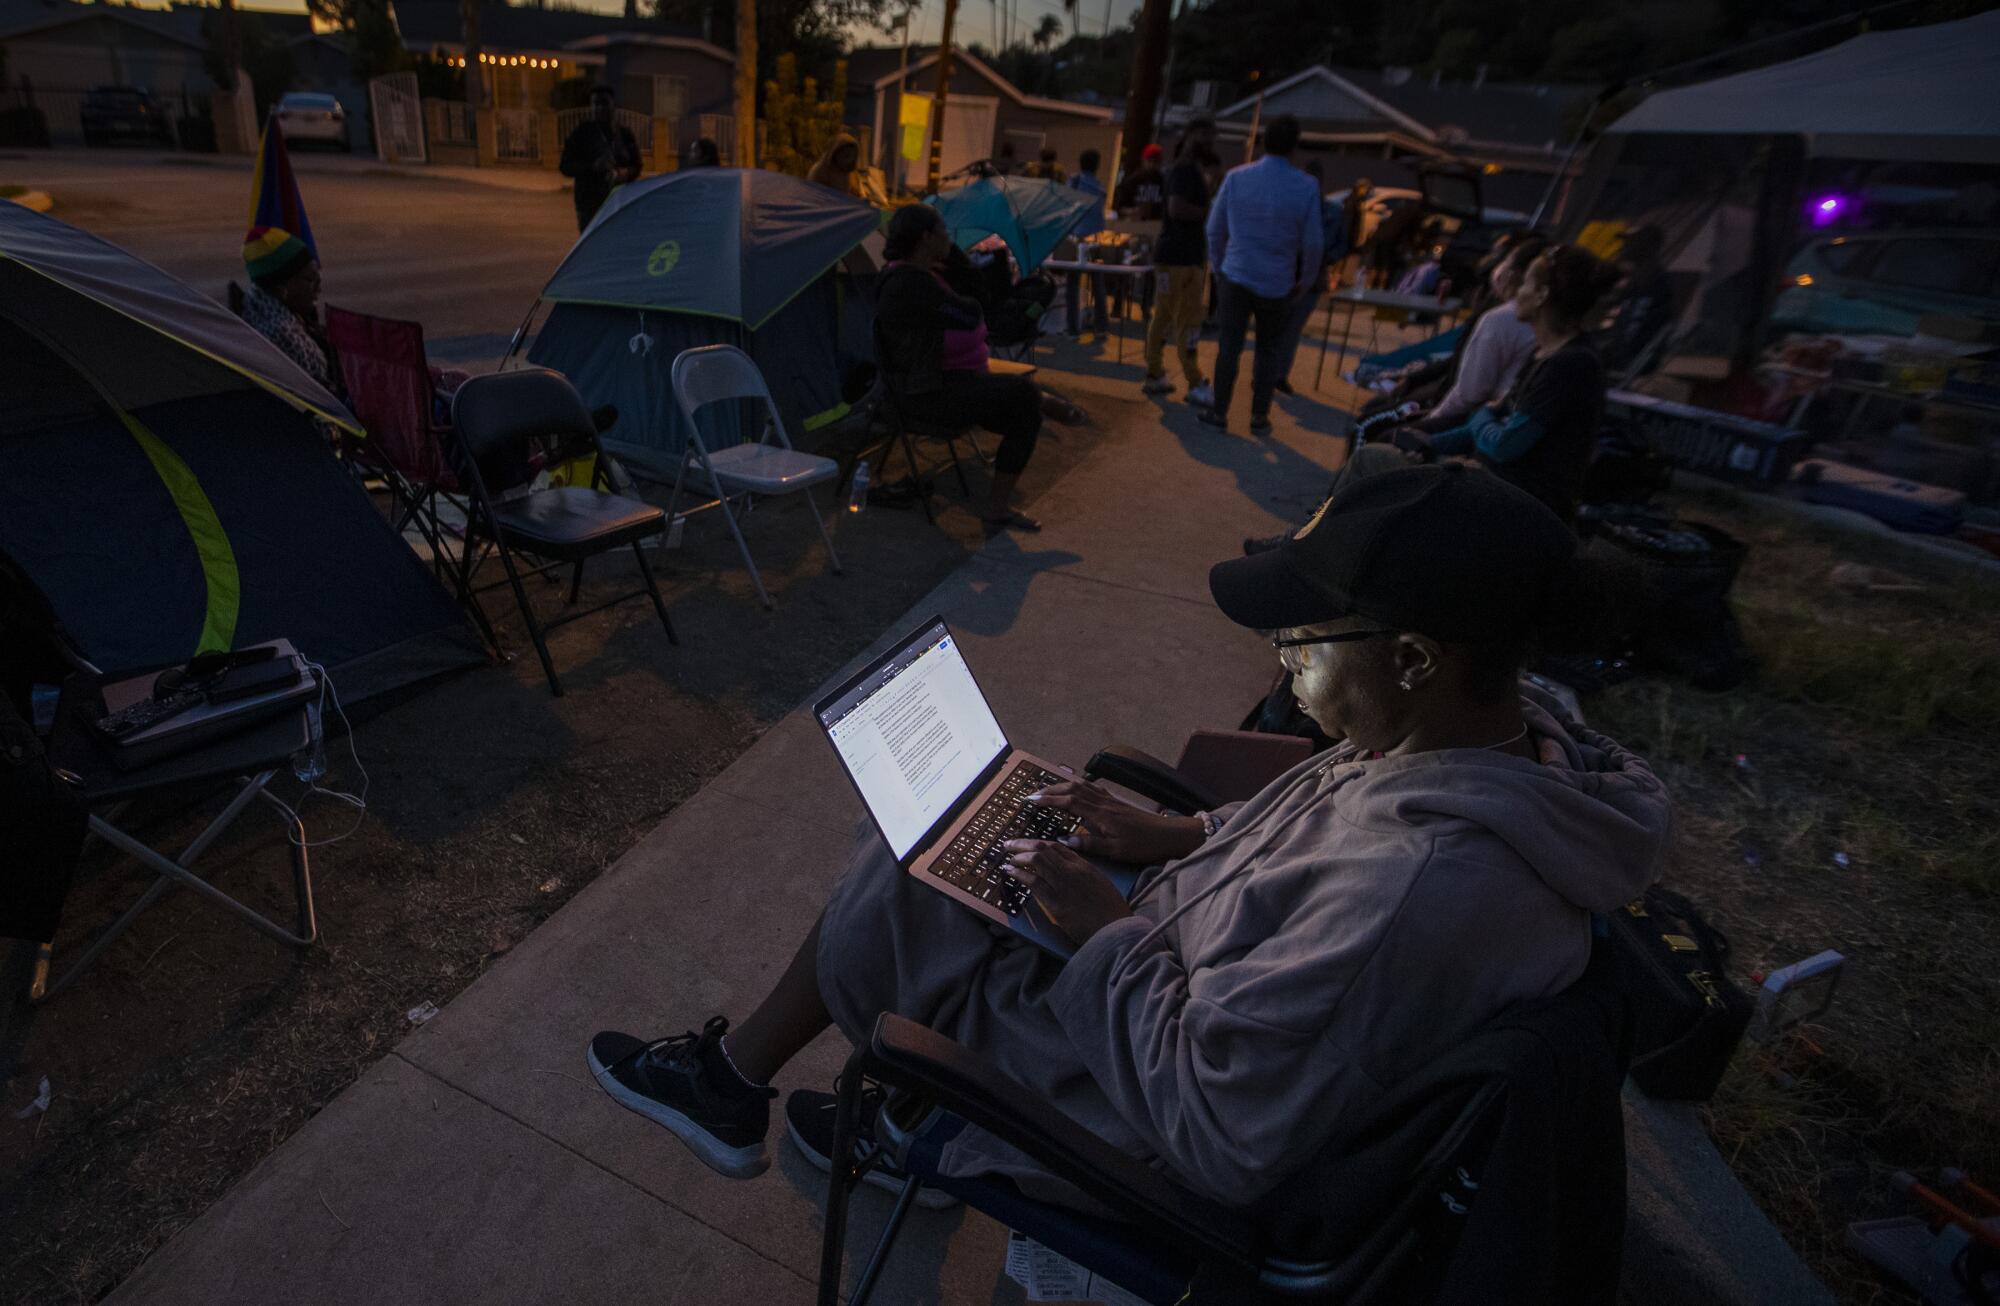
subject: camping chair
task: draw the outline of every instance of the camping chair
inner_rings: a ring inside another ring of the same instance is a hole
[[[877,1164],[890,1160],[909,1176],[847,1303],[864,1306],[921,1187],[939,1188],[1155,1306],[1322,1301],[1345,1303],[1611,1301],[1615,1293],[1626,1197],[1621,1106],[1628,1017],[1609,956],[1597,955],[1580,981],[1562,994],[1513,1007],[1354,1122],[1291,1178],[1250,1208],[1229,1208],[1179,1186],[1168,1174],[1109,1146],[972,1051],[907,1019],[886,1012],[841,1075],[823,1234],[819,1302],[838,1304],[851,1192]],[[1216,767],[1223,794],[1126,746],[1103,749],[1085,768],[1176,811],[1216,805],[1283,758],[1258,758],[1255,734],[1216,731],[1198,748]],[[1110,1210],[1110,1219],[1030,1198],[1004,1178],[949,1176],[939,1170],[942,1148],[967,1125],[984,1129]],[[1453,1262],[1465,1239],[1476,1237],[1487,1249],[1504,1242],[1515,1282],[1495,1283]],[[876,1120],[874,1149],[857,1156],[861,1104],[871,1083],[887,1089]],[[1262,735],[1290,757],[1301,742]]]
[[[444,450],[449,425],[434,420],[434,387],[420,324],[372,316],[329,306],[325,310],[326,331],[338,357],[351,409],[367,431],[367,438],[350,449],[356,465],[386,481],[394,499],[393,525],[399,534],[414,523],[432,551],[434,571],[456,583],[456,565],[446,546],[447,531],[437,511],[437,497],[463,492]]]
[[[549,438],[571,448],[587,440],[595,451],[599,478],[608,461],[599,445],[595,422],[575,389],[560,374],[540,368],[476,376],[463,384],[453,399],[454,425],[471,491],[459,584],[488,638],[493,636],[472,584],[473,573],[489,546],[498,553],[554,696],[563,694],[546,642],[547,630],[644,594],[650,596],[670,643],[679,643],[641,542],[663,532],[667,517],[658,507],[591,487],[563,486],[534,491],[521,484],[488,486],[487,473],[512,458],[525,470],[530,442]],[[537,574],[565,561],[573,566],[569,602],[573,608],[579,594],[585,560],[629,544],[644,582],[642,587],[544,623],[537,620],[514,559],[518,551],[550,560],[532,571]]]
[[[762,374],[747,354],[733,345],[714,345],[684,350],[672,364],[671,379],[676,399],[689,427],[666,516],[674,520],[681,491],[691,465],[708,481],[738,547],[763,606],[773,606],[729,500],[735,494],[752,495],[772,496],[795,493],[803,496],[836,573],[843,570],[809,487],[838,477],[839,465],[832,459],[794,451]],[[710,452],[700,432],[696,412],[709,404],[746,399],[761,401],[765,411],[764,427],[758,439]]]
[[[882,401],[880,412],[887,433],[873,445],[863,447],[845,466],[836,487],[836,496],[844,491],[856,465],[871,456],[880,458],[884,471],[895,446],[900,440],[910,471],[909,478],[928,520],[935,522],[935,513],[930,501],[930,484],[919,466],[914,439],[941,441],[949,453],[951,467],[967,500],[972,494],[959,453],[958,442],[963,439],[973,456],[990,465],[992,459],[980,449],[974,437],[975,427],[932,422],[905,416],[896,388],[885,369],[880,373],[879,391]],[[989,371],[995,374],[1033,378],[1037,371],[1035,365],[1017,360],[989,359]],[[877,359],[886,356],[878,329],[873,339]]]

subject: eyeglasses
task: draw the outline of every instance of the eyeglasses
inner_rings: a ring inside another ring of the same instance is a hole
[[[1274,633],[1271,641],[1281,663],[1287,671],[1296,674],[1303,670],[1303,656],[1290,651],[1304,646],[1352,642],[1375,637],[1399,634],[1397,630],[1371,629],[1367,630],[1293,638],[1286,638]]]

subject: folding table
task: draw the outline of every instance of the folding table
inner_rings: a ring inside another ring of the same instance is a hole
[[[63,688],[49,750],[51,765],[76,776],[89,812],[89,833],[145,865],[160,877],[69,966],[41,997],[44,1002],[64,990],[149,908],[176,884],[190,888],[276,940],[298,947],[309,946],[317,936],[304,826],[266,787],[294,753],[310,745],[310,731],[304,706],[191,750],[133,770],[119,770],[89,724],[100,703],[99,686],[108,678],[81,673],[70,677]],[[294,928],[288,929],[216,887],[189,867],[260,797],[283,813],[289,838],[295,911]],[[239,791],[177,858],[167,856],[112,824],[128,802],[172,789],[197,786],[232,779]]]

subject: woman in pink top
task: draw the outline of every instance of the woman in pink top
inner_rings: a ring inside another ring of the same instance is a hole
[[[938,270],[952,246],[944,222],[936,210],[919,204],[899,209],[888,226],[884,251],[889,261],[878,288],[875,332],[882,377],[904,415],[928,423],[961,428],[982,427],[1003,437],[995,455],[991,490],[978,515],[992,528],[1037,531],[1041,524],[1011,506],[1013,494],[1038,438],[1042,418],[1040,392],[1026,377],[991,375],[983,316],[976,300],[953,293]]]

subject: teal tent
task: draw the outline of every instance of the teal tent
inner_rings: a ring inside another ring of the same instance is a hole
[[[955,243],[966,250],[992,235],[1006,243],[1022,277],[1036,270],[1092,206],[1102,200],[1048,180],[991,175],[932,197],[929,201],[945,219]]]
[[[683,421],[670,390],[673,359],[686,348],[719,343],[741,346],[758,363],[794,439],[846,413],[840,394],[844,369],[870,356],[846,299],[858,290],[849,283],[841,261],[880,225],[880,212],[853,198],[793,177],[762,170],[702,168],[649,178],[616,190],[545,286],[540,299],[554,305],[528,353],[529,360],[565,373],[592,405],[613,404],[620,416],[606,435],[606,445],[641,472],[672,473],[684,444]],[[745,438],[741,415],[718,405],[713,432],[704,414],[704,435],[716,444]]]
[[[31,586],[85,656],[107,671],[161,665],[282,637],[333,672],[342,699],[354,702],[483,656],[456,604],[375,508],[361,485],[335,458],[321,427],[358,435],[361,429],[343,406],[256,332],[199,292],[118,247],[58,220],[0,201],[0,511],[0,581]]]

